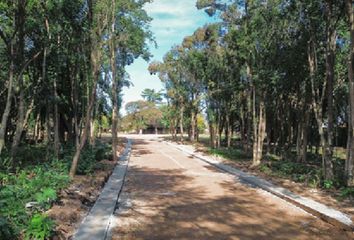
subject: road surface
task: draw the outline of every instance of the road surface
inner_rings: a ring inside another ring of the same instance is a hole
[[[214,239],[219,240],[228,239],[351,239],[349,233],[336,229],[331,225],[276,197],[264,191],[241,184],[234,176],[224,173],[205,163],[187,155],[152,136],[133,136],[133,148],[125,184],[120,198],[121,206],[116,215],[117,219],[112,234],[112,239],[149,239],[153,240],[180,239],[192,239],[199,240]]]

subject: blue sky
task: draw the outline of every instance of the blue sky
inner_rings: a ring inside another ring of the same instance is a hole
[[[146,5],[145,8],[147,12],[153,19],[151,23],[151,29],[157,42],[158,48],[151,46],[151,52],[153,56],[152,60],[156,60],[161,61],[165,53],[169,51],[173,45],[180,44],[185,36],[191,35],[197,28],[216,20],[211,18],[202,10],[197,10],[195,6],[197,0],[154,0],[154,2]],[[156,75],[150,75],[147,69],[149,65],[144,60],[138,59],[131,65],[127,67],[127,71],[130,75],[130,79],[134,85],[123,90],[123,106],[122,113],[125,114],[124,105],[128,102],[142,99],[140,95],[144,88],[152,88],[158,90],[163,89],[163,86]]]

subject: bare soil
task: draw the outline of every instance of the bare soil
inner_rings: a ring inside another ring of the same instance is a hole
[[[71,239],[82,220],[88,213],[98,197],[104,185],[110,176],[117,163],[109,160],[103,160],[99,162],[101,167],[93,173],[89,175],[77,175],[72,181],[69,187],[62,190],[59,194],[59,199],[57,203],[53,205],[51,209],[47,213],[50,218],[54,220],[56,225],[55,232],[56,233],[53,239],[58,240]],[[119,145],[118,150],[120,154],[125,150],[126,139],[119,139]]]

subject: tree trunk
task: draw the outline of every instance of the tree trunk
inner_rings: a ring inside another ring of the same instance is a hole
[[[19,145],[21,141],[21,137],[22,135],[25,117],[24,95],[23,87],[22,85],[23,81],[22,77],[20,77],[19,81],[18,79],[20,92],[19,99],[18,114],[17,118],[15,135],[14,136],[11,150],[11,154],[14,162],[15,165],[16,163],[16,155],[18,148]]]
[[[35,124],[33,136],[33,140],[35,143],[36,144],[37,144],[39,139],[40,139],[40,130],[41,124],[40,117],[40,113],[37,113],[36,120],[35,119]]]
[[[303,120],[299,118],[298,124],[297,127],[296,145],[296,150],[297,162],[301,162],[302,161],[301,156],[302,158],[301,154],[302,142],[302,132],[303,124]]]
[[[333,143],[334,121],[334,113],[333,98],[334,80],[335,82],[334,76],[335,72],[334,67],[335,62],[336,40],[336,32],[335,27],[333,21],[333,14],[332,3],[328,1],[327,6],[327,31],[326,54],[326,70],[327,92],[327,113],[328,123],[327,132],[326,147],[323,152],[324,162],[324,176],[326,180],[334,180],[333,164],[332,160],[333,152]]]
[[[307,154],[308,136],[308,128],[310,117],[310,112],[307,110],[305,110],[305,123],[303,124],[302,131],[301,136],[302,134],[302,144],[300,153],[301,157],[301,162],[306,163],[307,161]]]
[[[254,155],[252,166],[259,166],[261,162],[262,158],[264,139],[265,139],[266,127],[266,120],[264,102],[263,100],[260,100],[259,106],[258,121],[258,130],[256,127],[255,131],[256,133],[254,143],[254,150],[253,157]]]
[[[89,128],[89,143],[91,146],[95,146],[96,139],[95,138],[95,108],[93,107],[91,111],[90,121]],[[95,98],[96,100],[96,95]]]
[[[59,156],[60,143],[59,134],[59,122],[58,103],[58,98],[59,100],[57,89],[57,82],[55,78],[54,77],[53,83],[54,101],[54,150],[55,156],[58,160]]]
[[[5,141],[7,129],[7,124],[10,113],[12,102],[13,93],[14,75],[15,68],[14,61],[14,45],[13,40],[11,40],[10,45],[10,62],[9,75],[9,79],[7,88],[8,90],[7,95],[6,104],[4,112],[2,116],[0,128],[0,155],[5,145]]]
[[[226,138],[227,148],[230,148],[231,147],[232,133],[232,128],[230,122],[230,114],[227,113],[226,116],[225,124],[226,124],[225,130],[225,134]]]
[[[23,84],[23,73],[26,67],[26,64],[23,64],[24,62],[25,33],[24,34],[25,12],[25,1],[19,1],[18,6],[18,26],[19,32],[17,48],[18,55],[17,56],[17,64],[22,68],[20,73],[18,74],[17,81],[17,86],[19,90],[18,109],[16,127],[16,129],[12,144],[11,154],[13,159],[13,164],[16,164],[15,154],[17,153],[17,149],[20,143],[22,134],[25,117],[24,89]]]
[[[217,117],[216,128],[215,127],[216,134],[217,148],[220,148],[221,146],[221,141],[223,129],[221,116],[222,116],[221,110],[219,105],[218,107],[217,113]]]
[[[195,112],[195,116],[194,123],[195,134],[194,138],[198,143],[199,139],[199,135],[198,122],[198,111],[196,108]]]
[[[79,146],[76,149],[72,162],[69,175],[72,179],[75,176],[78,163],[80,157],[81,151],[86,143],[89,132],[90,125],[90,121],[95,103],[96,97],[96,89],[100,71],[99,72],[102,58],[101,53],[102,39],[101,39],[103,31],[107,23],[104,19],[99,19],[101,18],[100,14],[97,14],[99,20],[98,22],[98,26],[95,27],[95,29],[92,29],[90,43],[91,51],[90,56],[91,74],[91,78],[93,82],[91,92],[88,101],[89,103],[85,115],[85,126],[82,133]],[[90,4],[89,11],[93,14],[93,10]]]
[[[255,86],[252,86],[252,112],[253,130],[253,159],[252,166],[258,166],[260,163],[258,155],[258,146],[259,140],[258,142],[259,135],[258,129],[259,131],[258,124],[260,119],[257,118],[256,103],[256,99]]]
[[[16,123],[16,127],[15,136],[14,136],[12,145],[11,154],[14,161],[14,165],[16,161],[16,155],[18,148],[19,144],[20,144],[24,128],[26,127],[28,119],[33,107],[34,102],[33,98],[27,109],[27,112],[25,109],[24,94],[23,81],[23,73],[30,63],[32,61],[39,56],[40,52],[36,54],[33,57],[25,63],[20,72],[18,78],[17,83],[18,81],[20,92],[19,97],[19,101],[18,118]]]
[[[191,112],[190,128],[190,134],[189,138],[191,139],[188,139],[192,142],[196,141],[195,140],[195,116],[196,118],[194,109],[192,109]]]
[[[307,110],[307,106],[306,103],[303,107],[303,111],[300,112],[300,116],[298,118],[302,120],[300,122],[299,120],[297,135],[297,162],[306,162],[307,158],[307,149],[308,141],[307,130],[309,122],[310,114],[311,113]]]
[[[112,75],[112,128],[112,142],[113,160],[116,161],[118,160],[117,150],[118,140],[117,132],[118,120],[118,104],[117,81],[116,77],[117,71],[116,60],[114,35],[115,29],[115,25],[113,22],[112,27],[111,40],[112,42],[110,48],[110,54],[111,52],[110,60]],[[112,1],[114,6],[114,1]],[[115,22],[114,20],[111,21]]]
[[[73,117],[72,121],[73,129],[73,134],[72,134],[74,137],[75,145],[76,149],[79,145],[80,132],[78,120],[78,95],[77,90],[76,75],[77,71],[76,73],[77,66],[76,65],[78,63],[75,63],[75,65],[74,71],[70,71],[72,72],[71,79],[71,99],[73,107]]]
[[[346,0],[346,5],[347,13],[349,18],[350,36],[350,49],[348,61],[348,68],[349,90],[349,111],[348,115],[349,117],[348,128],[347,155],[345,167],[345,171],[346,181],[348,186],[354,186],[354,66],[353,68],[354,60],[354,17],[353,0]]]
[[[180,121],[179,119],[180,135],[181,141],[183,144],[184,138],[184,130],[183,126],[184,118],[184,106],[183,103],[180,109]]]
[[[99,68],[98,69],[99,59],[100,59],[95,53],[91,53],[91,62],[93,69],[92,73],[93,77],[93,86],[91,90],[91,94],[90,95],[88,108],[86,109],[85,124],[82,134],[80,138],[80,143],[76,149],[72,162],[72,163],[69,174],[72,179],[75,176],[77,167],[81,152],[86,142],[88,135],[90,127],[90,122],[94,105],[95,103],[96,93],[96,89],[98,80]],[[96,49],[96,51],[100,51],[100,49]]]

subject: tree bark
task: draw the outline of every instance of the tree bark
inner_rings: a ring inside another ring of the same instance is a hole
[[[22,0],[18,2],[18,7],[17,20],[18,30],[17,57],[17,65],[21,66],[21,70],[18,74],[17,79],[17,86],[19,90],[18,107],[16,127],[15,134],[13,139],[11,151],[11,155],[13,160],[13,165],[15,168],[16,162],[17,164],[16,157],[17,149],[20,143],[24,124],[25,116],[24,90],[23,81],[23,74],[25,70],[29,64],[31,60],[27,61],[26,64],[24,60],[25,36],[24,28],[26,12],[25,5],[25,1]]]
[[[184,106],[183,103],[180,109],[180,120],[179,118],[180,136],[181,140],[180,140],[183,144],[184,138],[184,129],[183,125],[184,119]]]
[[[252,90],[252,112],[253,132],[253,153],[252,166],[258,166],[260,163],[260,159],[258,155],[259,145],[258,147],[259,141],[259,126],[261,118],[261,113],[259,112],[257,118],[257,109],[256,94],[256,90],[254,85],[252,82],[251,86]],[[251,76],[251,74],[248,75]],[[258,109],[261,110],[261,108]]]
[[[14,63],[14,45],[13,40],[11,40],[10,45],[10,60],[9,77],[7,89],[8,89],[7,95],[6,104],[4,112],[2,116],[0,128],[0,155],[5,145],[5,141],[7,128],[7,124],[12,104],[13,91],[14,77],[15,66]]]
[[[189,138],[191,139],[188,139],[192,142],[196,141],[195,140],[195,116],[196,118],[194,109],[191,109],[191,113],[190,128],[190,134]]]
[[[348,117],[349,115],[348,128],[347,154],[345,168],[346,182],[348,186],[354,186],[354,66],[353,68],[354,60],[354,17],[353,0],[346,0],[346,8],[349,20],[350,34],[350,49],[348,61],[348,69],[349,91],[349,110]]]
[[[69,174],[72,179],[75,176],[78,163],[81,153],[82,150],[86,143],[90,127],[90,122],[94,105],[95,104],[96,92],[97,84],[99,75],[100,53],[99,54],[100,48],[96,49],[91,54],[91,64],[93,69],[92,72],[93,80],[93,84],[90,95],[88,108],[86,109],[85,124],[82,134],[80,138],[80,143],[76,149],[72,162],[72,163]]]
[[[326,66],[327,96],[327,115],[328,123],[327,130],[326,143],[323,154],[324,168],[324,178],[327,180],[334,180],[333,160],[332,162],[333,150],[333,142],[334,120],[333,92],[334,86],[334,77],[335,73],[334,71],[336,44],[336,31],[335,26],[333,22],[333,7],[331,1],[327,1],[327,30],[326,53]]]
[[[111,40],[110,45],[110,62],[112,74],[112,128],[112,142],[113,160],[116,161],[118,160],[117,150],[118,140],[117,132],[118,120],[118,105],[117,80],[116,75],[117,77],[116,55],[115,36],[114,38],[115,30],[115,15],[113,12],[111,21],[112,27],[110,36]],[[112,9],[115,9],[115,0],[112,0]]]
[[[228,114],[227,112],[225,118],[226,116],[225,123],[226,125],[225,130],[225,134],[226,138],[227,148],[230,148],[231,147],[232,131],[230,116],[229,112]]]
[[[259,105],[258,121],[258,126],[256,125],[255,133],[256,131],[253,149],[254,153],[253,154],[253,161],[252,166],[259,166],[261,163],[263,152],[263,145],[265,137],[266,129],[266,119],[264,102],[261,98]]]

